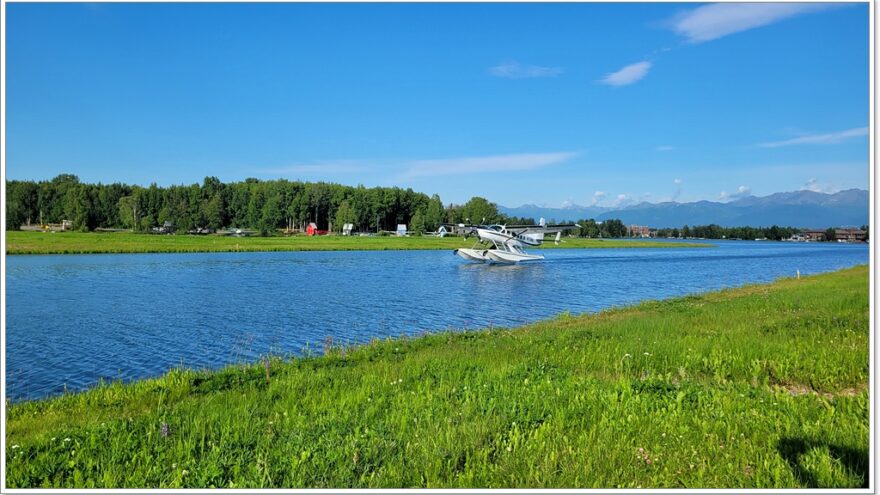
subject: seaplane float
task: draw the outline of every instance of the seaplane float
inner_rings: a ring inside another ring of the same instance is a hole
[[[512,264],[521,262],[543,260],[543,255],[530,254],[524,251],[525,246],[538,246],[542,244],[546,235],[556,233],[555,244],[559,244],[562,232],[581,227],[577,224],[545,225],[543,219],[540,225],[487,225],[471,226],[459,225],[460,228],[469,229],[468,232],[477,236],[477,241],[472,248],[462,248],[454,250],[455,254],[466,260],[475,262]],[[478,246],[478,244],[486,245],[486,247]]]

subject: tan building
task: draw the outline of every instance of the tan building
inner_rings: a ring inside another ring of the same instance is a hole
[[[850,229],[835,229],[835,238],[840,242],[861,242],[865,241],[866,237],[866,232],[859,229],[848,228]]]
[[[802,233],[806,241],[826,241],[826,231],[822,230],[804,230]]]

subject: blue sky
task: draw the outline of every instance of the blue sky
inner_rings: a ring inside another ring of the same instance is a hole
[[[478,194],[507,207],[525,203],[622,205],[639,201],[730,200],[742,195],[809,189],[829,192],[868,185],[869,57],[868,4],[7,4],[7,178],[45,180],[67,171],[86,181],[171,184],[199,182],[208,174],[226,181],[281,178],[413,188],[458,203]]]

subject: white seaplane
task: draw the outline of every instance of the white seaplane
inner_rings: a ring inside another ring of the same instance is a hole
[[[462,248],[454,250],[455,254],[469,261],[480,262],[513,264],[520,262],[542,260],[544,255],[527,254],[523,249],[527,246],[538,246],[543,243],[545,235],[556,233],[555,244],[559,244],[562,232],[581,227],[577,224],[566,224],[547,226],[542,219],[539,225],[517,225],[513,226],[499,225],[490,225],[470,226],[471,232],[476,233],[479,239],[473,248]],[[477,248],[478,243],[489,244],[486,248]],[[462,224],[458,226],[468,228]]]

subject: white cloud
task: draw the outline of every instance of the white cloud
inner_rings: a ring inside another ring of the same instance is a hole
[[[368,167],[359,161],[353,160],[342,160],[338,161],[321,161],[308,164],[297,164],[288,166],[258,170],[257,172],[261,174],[278,175],[306,175],[310,176],[323,175],[330,175],[361,172],[368,170]]]
[[[634,203],[633,199],[630,195],[626,194],[618,194],[614,201],[613,200],[610,206],[615,207],[622,207],[630,205]]]
[[[664,145],[663,146],[659,146],[654,149],[657,151],[663,152],[672,151],[676,149],[674,146]]]
[[[555,77],[563,73],[562,67],[549,67],[530,65],[522,65],[518,62],[514,61],[509,61],[492,67],[488,70],[494,76],[513,79],[526,78]]]
[[[830,7],[826,5],[813,3],[717,3],[701,6],[683,13],[671,20],[672,30],[684,37],[690,42],[699,43],[716,39],[735,33],[771,24],[801,14],[819,11]]]
[[[591,202],[591,206],[595,206],[596,205],[605,198],[606,194],[605,192],[601,191],[595,191],[592,198]]]
[[[810,178],[801,190],[807,190],[815,192],[824,193],[833,193],[838,192],[838,189],[833,186],[829,184],[819,184],[816,178]]]
[[[408,168],[402,173],[402,178],[411,178],[435,176],[468,174],[492,172],[504,172],[530,170],[566,162],[578,154],[574,152],[554,152],[552,153],[543,153],[500,155],[480,157],[469,157],[442,159],[420,160],[410,162]]]
[[[628,65],[617,71],[605,75],[599,82],[608,85],[617,87],[632,84],[644,78],[652,66],[651,62],[643,61]]]
[[[721,191],[718,199],[723,201],[739,199],[747,196],[751,194],[751,190],[749,186],[742,185],[737,188],[736,192],[732,193],[728,193],[725,191]]]
[[[869,131],[868,127],[863,127],[823,134],[808,135],[781,141],[769,142],[758,144],[758,147],[771,148],[807,144],[838,144],[850,138],[867,136]]]

